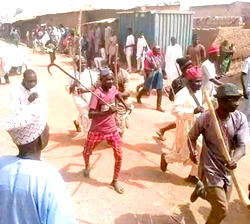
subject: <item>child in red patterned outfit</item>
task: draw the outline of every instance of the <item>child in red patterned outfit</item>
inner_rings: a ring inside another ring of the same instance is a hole
[[[118,193],[123,193],[123,188],[119,185],[118,180],[119,175],[121,167],[122,161],[121,138],[118,132],[115,119],[115,114],[117,110],[115,106],[115,101],[116,99],[122,102],[127,110],[129,109],[119,94],[118,91],[114,85],[114,78],[112,72],[107,68],[100,68],[100,76],[101,86],[95,90],[95,94],[104,100],[102,101],[94,95],[92,93],[92,96],[89,107],[89,116],[92,120],[91,126],[88,135],[84,148],[83,155],[85,163],[84,176],[89,177],[90,168],[89,163],[89,159],[91,154],[93,150],[101,141],[106,140],[111,147],[112,147],[114,151],[115,163],[113,180],[111,184]],[[106,103],[102,102],[105,101]]]

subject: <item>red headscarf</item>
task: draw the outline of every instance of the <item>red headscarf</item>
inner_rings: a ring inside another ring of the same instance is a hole
[[[185,78],[188,80],[192,81],[202,79],[202,75],[201,70],[198,66],[192,66],[192,67],[186,70]]]
[[[219,51],[219,46],[215,45],[213,45],[209,47],[208,52],[209,55],[217,54]]]

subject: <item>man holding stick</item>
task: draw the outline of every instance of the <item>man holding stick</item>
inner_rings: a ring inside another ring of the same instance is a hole
[[[90,169],[90,164],[89,160],[93,150],[101,141],[106,140],[109,145],[113,148],[115,160],[115,164],[114,171],[113,180],[111,184],[115,191],[121,194],[125,192],[118,182],[122,161],[121,137],[118,132],[115,120],[115,113],[117,112],[117,108],[115,106],[115,100],[121,101],[126,109],[126,110],[130,110],[127,106],[122,98],[118,92],[117,88],[113,85],[114,81],[113,73],[107,68],[100,68],[100,76],[101,86],[93,92],[89,107],[89,117],[92,121],[91,125],[86,142],[84,148],[83,155],[85,163],[85,168],[83,172],[85,177],[89,177]]]
[[[160,166],[162,171],[165,172],[167,169],[168,164],[175,163],[183,163],[183,165],[191,165],[192,167],[189,176],[184,181],[190,182],[196,184],[198,180],[198,165],[190,161],[189,156],[189,150],[187,142],[187,134],[190,129],[194,123],[196,119],[198,114],[204,111],[204,109],[202,106],[202,94],[201,90],[202,80],[202,76],[200,68],[198,66],[194,66],[186,70],[185,78],[184,83],[184,87],[176,95],[175,100],[173,104],[172,113],[176,118],[175,123],[176,128],[174,149],[169,153],[162,153]],[[201,146],[201,141],[196,141],[199,142],[197,145]]]
[[[146,77],[143,89],[139,91],[139,92],[136,98],[137,99],[137,103],[141,104],[141,97],[146,94],[146,93],[152,89],[156,89],[157,93],[157,97],[156,110],[157,110],[161,112],[165,112],[164,111],[161,106],[162,101],[163,83],[163,79],[167,79],[167,75],[165,71],[165,60],[164,56],[161,52],[160,46],[156,45],[152,47],[152,51],[149,51],[146,55],[146,57],[144,63],[144,69]]]
[[[228,203],[232,187],[230,172],[237,167],[237,161],[245,155],[245,151],[248,134],[248,126],[246,116],[242,113],[236,110],[239,104],[239,100],[242,95],[234,84],[230,83],[226,83],[218,87],[216,96],[218,103],[218,107],[215,112],[222,135],[222,139],[217,135],[215,129],[215,120],[209,112],[203,113],[196,121],[189,133],[189,139],[190,157],[193,162],[198,163],[198,154],[196,148],[196,141],[201,133],[204,137],[199,167],[200,165],[200,171],[199,175],[202,180],[198,182],[194,191],[191,196],[191,201],[194,202],[199,196],[206,200],[211,204],[211,211],[207,220],[206,224],[219,224],[226,216],[228,212]],[[225,144],[231,158],[230,162],[225,156],[222,149],[222,143]]]

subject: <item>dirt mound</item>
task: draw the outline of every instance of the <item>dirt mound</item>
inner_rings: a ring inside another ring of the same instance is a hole
[[[244,29],[240,27],[229,27],[227,28],[220,28],[217,36],[215,40],[214,39],[214,43],[218,44],[218,45],[225,40],[228,40],[230,44],[231,43],[235,44],[236,49],[234,55],[233,59],[241,59],[245,58],[250,55],[250,37],[249,39],[250,33],[250,29]]]
[[[242,27],[219,27],[221,28],[213,29],[198,29],[194,30],[194,33],[197,33],[200,38],[201,43],[206,47],[206,49],[212,44],[216,44],[218,45],[225,40],[228,40],[231,45],[231,43],[235,44],[236,50],[233,58],[236,59],[242,59],[250,55],[250,37],[249,39],[250,33],[250,29],[245,29]]]

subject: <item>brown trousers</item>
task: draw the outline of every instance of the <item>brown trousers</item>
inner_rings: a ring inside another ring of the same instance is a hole
[[[206,222],[206,224],[219,224],[225,218],[228,213],[228,204],[232,189],[232,186],[225,186],[224,188],[220,187],[208,187],[206,188],[207,192],[205,199],[211,204],[211,211]]]

